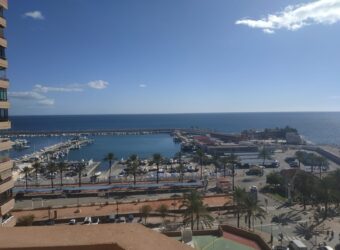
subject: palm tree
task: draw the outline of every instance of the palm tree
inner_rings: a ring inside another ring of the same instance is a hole
[[[305,211],[307,203],[308,202],[312,199],[313,194],[315,193],[316,179],[311,173],[308,173],[304,171],[298,171],[293,179],[293,184],[294,188],[299,195],[301,199],[304,209]]]
[[[229,162],[229,161],[228,157],[224,157],[220,159],[223,165],[223,176],[226,177],[226,169],[227,165]]]
[[[235,173],[235,165],[238,161],[238,157],[233,153],[231,153],[227,158],[227,160],[230,164],[231,162],[232,168],[232,188],[233,192],[235,188],[235,181],[234,183]]]
[[[177,168],[178,173],[179,172],[180,175],[179,178],[180,176],[179,181],[182,182],[183,182],[184,176],[184,166],[181,162]]]
[[[105,156],[104,161],[108,161],[109,163],[109,176],[108,181],[109,179],[109,184],[111,184],[111,176],[112,166],[112,162],[115,158],[114,153],[108,153],[106,157]]]
[[[60,186],[63,186],[63,172],[67,170],[68,169],[67,165],[63,162],[59,162],[57,166],[58,171],[59,169],[60,177]]]
[[[21,173],[25,175],[25,187],[27,190],[28,184],[28,176],[31,171],[31,168],[27,167],[24,167],[21,171]]]
[[[235,205],[237,216],[237,227],[241,226],[240,225],[240,217],[244,208],[244,202],[247,196],[247,193],[245,189],[244,188],[236,187],[233,193],[233,198]]]
[[[146,224],[147,220],[147,218],[151,212],[152,210],[151,206],[149,205],[143,205],[140,209],[140,213],[141,215],[144,219],[144,224]]]
[[[201,194],[196,191],[198,190],[193,190],[188,193],[184,194],[182,202],[180,209],[184,208],[185,210],[183,214],[184,217],[183,222],[186,224],[191,224],[191,228],[193,231],[194,225],[195,220],[197,225],[197,231],[199,228],[200,220],[202,220],[206,225],[211,226],[211,223],[213,220],[212,216],[208,213],[207,206],[203,204],[203,198]]]
[[[157,175],[156,173],[157,178],[156,180],[158,185],[159,181],[159,166],[163,159],[161,155],[162,154],[157,153],[153,155],[153,161],[157,166]]]
[[[201,173],[200,178],[202,181],[203,177],[203,159],[205,155],[205,153],[201,150],[203,149],[198,149],[196,153],[196,154],[199,159],[200,163],[200,167]]]
[[[258,158],[263,159],[263,166],[265,165],[265,161],[268,159],[269,161],[271,158],[271,152],[263,146],[260,150],[258,156]]]
[[[261,219],[265,218],[265,210],[263,210],[259,204],[258,200],[253,197],[249,195],[247,195],[243,201],[244,201],[244,207],[247,218],[248,224],[248,228],[251,229],[251,223],[252,221],[254,226],[254,220],[257,218]]]
[[[298,160],[299,168],[300,168],[301,163],[304,159],[305,157],[305,153],[302,151],[296,151],[295,154],[296,159]]]
[[[132,174],[134,179],[134,185],[136,185],[136,176],[139,171],[139,163],[140,165],[138,157],[136,154],[134,154],[130,156],[128,160],[128,174]]]
[[[37,161],[36,160],[32,166],[33,170],[34,168],[36,182],[36,186],[38,186],[38,172],[40,171],[41,167],[40,163]]]
[[[86,168],[85,164],[81,163],[79,163],[75,165],[75,170],[77,174],[78,172],[78,186],[81,187],[82,183],[81,184],[82,173],[85,169]]]
[[[319,170],[320,180],[322,177],[322,171],[323,167],[327,167],[329,164],[326,158],[325,158],[321,156],[316,156],[315,159],[317,166],[318,164]]]
[[[48,172],[50,180],[51,180],[51,187],[53,190],[54,186],[54,182],[53,181],[55,176],[54,175],[57,170],[57,168],[54,162],[50,162],[48,166],[47,167]]]
[[[220,157],[218,155],[214,154],[213,159],[213,163],[215,167],[215,173],[217,179],[218,168],[219,166]]]

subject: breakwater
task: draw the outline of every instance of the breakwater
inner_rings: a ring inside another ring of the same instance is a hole
[[[87,136],[110,135],[138,135],[159,134],[164,133],[171,134],[177,131],[189,133],[198,134],[213,133],[211,132],[217,133],[216,131],[205,129],[198,129],[176,128],[156,128],[152,129],[114,129],[92,130],[69,130],[63,131],[65,130],[43,131],[17,131],[13,130],[5,131],[1,134],[4,136],[13,136],[11,137],[19,136],[23,136],[27,137],[34,136]]]

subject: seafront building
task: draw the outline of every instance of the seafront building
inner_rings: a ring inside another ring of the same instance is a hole
[[[13,162],[9,157],[9,151],[12,146],[12,142],[7,138],[0,137],[0,226],[15,226],[15,219],[11,216],[10,212],[14,206],[14,199],[12,194],[12,190],[14,186],[14,182],[12,178],[12,174]],[[11,123],[8,115],[9,103],[7,97],[7,90],[9,86],[9,82],[6,76],[6,71],[8,64],[6,57],[5,52],[7,45],[7,41],[4,35],[4,30],[6,27],[6,20],[4,17],[4,12],[8,7],[8,0],[0,0],[0,130],[5,130],[11,128]]]

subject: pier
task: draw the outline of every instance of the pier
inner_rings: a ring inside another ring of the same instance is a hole
[[[212,130],[207,129],[181,128],[147,128],[145,129],[141,128],[138,129],[113,129],[91,130],[71,130],[39,131],[18,131],[12,130],[4,131],[0,134],[3,136],[22,137],[47,136],[93,136],[104,135],[102,136],[111,135],[117,135],[115,136],[124,135],[136,135],[159,134],[172,134],[176,132],[176,131],[190,133],[198,134],[213,133],[217,132]]]

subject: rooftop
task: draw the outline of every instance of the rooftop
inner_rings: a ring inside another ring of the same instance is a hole
[[[160,249],[164,250],[185,249],[189,250],[191,248],[182,244],[181,243],[162,234],[147,228],[139,224],[101,224],[103,225],[55,226],[28,227],[0,228],[0,249],[39,249],[37,250],[46,249],[89,249],[104,250],[108,249],[113,250],[145,250]]]

